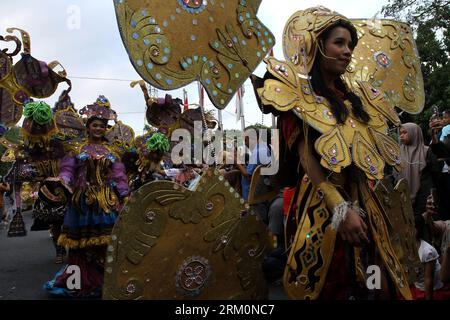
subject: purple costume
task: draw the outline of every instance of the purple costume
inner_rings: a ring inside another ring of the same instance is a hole
[[[97,296],[101,294],[101,286],[103,282],[103,265],[106,246],[110,241],[113,226],[123,205],[123,198],[129,195],[129,190],[124,166],[120,161],[119,156],[106,144],[85,144],[65,157],[60,162],[60,177],[67,188],[72,191],[72,195],[65,218],[58,244],[70,248],[68,265],[75,264],[79,266],[81,271],[82,285],[81,290],[67,290],[66,285],[66,280],[72,273],[65,273],[66,269],[61,270],[54,279],[46,283],[45,288],[53,294],[71,296]]]

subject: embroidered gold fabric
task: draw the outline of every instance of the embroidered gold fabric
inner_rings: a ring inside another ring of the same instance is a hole
[[[292,243],[284,275],[284,287],[286,292],[290,298],[295,299],[309,300],[317,298],[323,286],[333,255],[336,233],[331,227],[332,214],[327,207],[322,195],[318,191],[312,184],[310,180],[306,179],[302,185],[302,195],[297,202],[300,206],[300,200],[305,202],[304,208],[306,209],[301,216],[294,239]]]
[[[324,200],[323,193],[306,178],[303,178],[300,190],[300,195],[297,201],[297,206],[303,208],[295,235],[290,246],[290,250],[284,275],[284,287],[289,297],[293,299],[317,299],[325,282],[327,273],[330,266],[333,255],[336,236],[336,232],[331,228],[332,215]],[[404,240],[395,240],[395,228],[401,226],[401,221],[392,226],[386,216],[393,217],[397,211],[387,213],[378,201],[379,197],[364,183],[360,182],[353,185],[352,189],[356,191],[354,196],[349,199],[353,202],[359,199],[366,213],[370,229],[383,262],[401,295],[408,300],[413,299],[408,285],[413,274],[411,269],[404,268],[402,263],[407,262],[409,267],[414,265],[409,254],[412,250],[404,250],[408,247],[401,243],[411,243]],[[358,249],[355,262],[358,275],[365,274]],[[359,278],[364,282],[364,278]]]

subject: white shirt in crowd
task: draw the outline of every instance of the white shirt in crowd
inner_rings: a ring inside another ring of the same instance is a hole
[[[441,266],[438,259],[439,255],[435,248],[425,241],[421,239],[419,250],[418,250],[420,261],[423,263],[429,262],[435,260],[434,277],[434,281],[433,290],[437,290],[443,287],[443,284],[440,279],[440,274]],[[420,290],[425,291],[424,272],[424,268],[422,268],[418,275],[417,282],[415,282],[415,286]]]

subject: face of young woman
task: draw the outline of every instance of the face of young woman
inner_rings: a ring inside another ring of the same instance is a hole
[[[91,139],[100,140],[104,137],[106,129],[106,126],[104,122],[100,120],[93,120],[89,125],[88,130],[89,128],[89,136]]]
[[[330,33],[329,37],[322,44],[323,52],[328,57],[321,56],[321,63],[323,71],[330,74],[334,75],[339,76],[345,73],[346,69],[350,62],[353,51],[352,40],[350,31],[344,27],[338,26],[333,29]]]
[[[400,127],[400,139],[401,143],[405,145],[409,145],[410,141],[409,139],[407,130],[402,127],[401,129]]]

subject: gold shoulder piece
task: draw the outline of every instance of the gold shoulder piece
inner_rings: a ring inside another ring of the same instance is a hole
[[[295,68],[292,64],[286,61],[281,61],[271,57],[264,60],[267,64],[267,69],[271,74],[284,83],[294,89],[297,89],[299,86],[299,78]]]
[[[276,79],[265,80],[263,88],[257,90],[263,104],[270,105],[281,112],[288,111],[292,109],[296,115],[320,132],[327,132],[336,124],[336,120],[332,114],[327,101],[322,97],[314,94],[307,79],[304,78],[296,72],[296,68],[289,62],[280,61],[273,58],[269,58],[265,60],[268,65],[267,69]]]
[[[371,84],[365,81],[357,81],[359,87],[364,95],[364,98],[367,99],[368,103],[372,106],[378,111],[385,117],[391,121],[395,126],[399,126],[401,123],[399,118],[397,114],[390,104],[388,104],[384,97],[384,95],[382,91],[373,87]]]
[[[368,129],[370,134],[376,145],[378,150],[388,165],[393,166],[399,171],[401,162],[400,157],[400,148],[398,143],[393,139],[387,135],[377,131],[370,127]]]
[[[355,131],[352,146],[352,157],[355,165],[365,172],[367,177],[372,180],[374,178],[379,180],[383,179],[383,172],[385,163],[378,153],[369,141],[367,141],[359,131]]]
[[[269,79],[264,82],[264,87],[257,90],[263,104],[266,105],[272,105],[276,109],[283,112],[288,111],[294,108],[300,102],[298,94],[291,88],[282,82],[277,80]]]
[[[272,106],[276,109],[283,112],[288,111],[299,105],[302,98],[301,94],[299,92],[299,81],[294,68],[290,63],[284,61],[280,61],[274,58],[268,58],[264,60],[267,64],[267,69],[269,73],[273,75],[276,79],[269,79],[264,82],[264,87],[257,90],[263,104]]]
[[[324,134],[320,138],[316,140],[315,144],[315,148],[317,152],[321,155],[321,165],[326,168],[335,172],[339,173],[341,169],[346,167],[350,165],[352,161],[349,149],[341,132],[339,128],[340,127],[336,127],[329,132]]]

